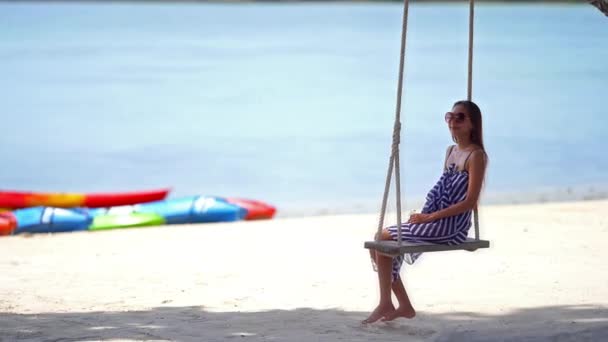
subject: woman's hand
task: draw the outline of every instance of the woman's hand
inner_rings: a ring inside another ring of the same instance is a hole
[[[408,223],[418,224],[422,223],[426,223],[430,222],[434,220],[432,214],[426,214],[420,213],[422,214],[414,214],[410,215],[410,217],[408,221]]]

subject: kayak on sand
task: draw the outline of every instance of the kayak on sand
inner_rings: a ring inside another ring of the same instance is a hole
[[[81,207],[95,208],[135,204],[156,201],[165,199],[171,189],[163,189],[127,192],[89,193],[54,193],[32,192],[8,191],[0,191],[0,208],[11,209],[17,209],[41,206],[56,207],[62,208]]]

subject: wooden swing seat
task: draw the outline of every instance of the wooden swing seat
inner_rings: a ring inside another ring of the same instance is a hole
[[[474,251],[481,248],[489,248],[490,243],[486,240],[481,240],[472,238],[468,238],[465,242],[457,245],[450,245],[427,243],[418,243],[403,241],[400,244],[396,241],[391,240],[367,241],[363,244],[365,248],[375,250],[383,254],[394,256],[401,255],[408,253],[413,253],[434,252],[460,250]]]

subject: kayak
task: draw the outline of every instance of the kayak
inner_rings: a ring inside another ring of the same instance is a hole
[[[247,210],[247,215],[245,216],[245,220],[271,219],[276,212],[276,208],[266,203],[260,201],[247,199],[237,198],[225,198],[225,201],[243,208]]]
[[[13,234],[17,224],[15,216],[12,213],[8,212],[6,213],[0,213],[0,236]]]
[[[182,198],[148,202],[132,205],[111,206],[104,208],[64,208],[40,206],[20,209],[10,212],[0,213],[0,235],[6,235],[26,233],[49,233],[91,230],[98,230],[171,224],[226,222],[242,220],[271,219],[277,210],[272,206],[260,201],[238,198],[227,198],[207,196],[191,196]]]
[[[92,209],[88,212],[94,217],[107,214],[114,215],[122,215],[132,213],[150,213],[159,215],[165,220],[166,224],[204,223],[237,221],[244,219],[247,213],[245,209],[214,197],[198,196],[193,196],[181,198],[158,201],[129,206],[119,206],[106,208]]]
[[[165,199],[170,189],[153,190],[128,192],[110,193],[53,193],[31,192],[7,191],[0,191],[0,208],[13,209],[17,209],[40,206],[59,207],[63,208],[80,207],[85,207],[94,208],[135,204],[155,201]]]
[[[13,211],[12,213],[16,219],[16,228],[12,234],[29,233],[47,233],[66,232],[86,230],[91,225],[92,219],[86,210],[75,208],[32,207]]]
[[[140,213],[134,212],[136,213],[109,215],[99,215],[94,217],[92,225],[88,229],[93,231],[123,228],[143,227],[150,226],[156,226],[165,224],[165,220],[160,215],[152,213]]]

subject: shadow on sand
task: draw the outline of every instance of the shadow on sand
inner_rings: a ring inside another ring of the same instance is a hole
[[[401,320],[390,323],[378,323],[366,326],[359,324],[367,313],[333,309],[321,310],[304,308],[292,310],[274,310],[258,312],[213,312],[201,307],[170,307],[166,306],[143,311],[107,312],[80,312],[25,314],[0,313],[0,341],[46,341],[50,342],[114,340],[175,341],[229,341],[235,339],[246,341],[513,341],[608,341],[608,308],[599,306],[551,306],[520,310],[501,315],[488,316],[469,312],[460,312],[445,314],[428,314],[421,312],[417,318],[411,321]]]

